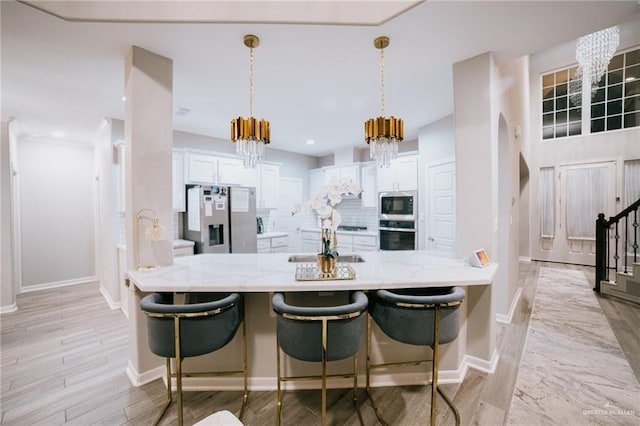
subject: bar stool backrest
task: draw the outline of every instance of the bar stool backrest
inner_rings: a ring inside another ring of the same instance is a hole
[[[366,312],[368,300],[365,294],[359,290],[350,294],[350,303],[338,306],[311,307],[307,306],[295,306],[287,303],[283,293],[275,293],[272,300],[273,308],[277,315],[277,335],[278,343],[283,351],[290,356],[303,361],[316,362],[322,362],[322,321],[327,320],[327,361],[341,360],[354,355],[362,345],[366,328]]]
[[[175,316],[180,317],[181,357],[188,357],[198,356],[216,351],[230,342],[236,334],[244,315],[241,301],[242,295],[238,293],[203,293],[190,295],[188,301],[197,303],[173,304],[173,293],[152,293],[141,300],[140,307],[147,315],[147,330],[149,346],[153,353],[164,358],[175,358],[174,321]]]
[[[385,334],[395,340],[409,344],[425,346],[433,346],[434,311],[437,304],[441,307],[439,344],[450,343],[457,338],[459,331],[459,308],[465,296],[464,288],[459,287],[442,288],[405,289],[391,290],[378,290],[372,298],[369,309],[372,317]]]

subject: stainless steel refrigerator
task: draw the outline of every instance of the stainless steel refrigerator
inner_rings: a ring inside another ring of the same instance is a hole
[[[256,192],[254,187],[237,187],[202,185],[187,185],[187,209],[184,215],[184,239],[195,241],[195,253],[257,253],[256,210]]]

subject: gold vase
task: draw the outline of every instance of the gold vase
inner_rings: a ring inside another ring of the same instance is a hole
[[[317,261],[318,267],[323,274],[331,273],[335,269],[336,265],[336,260],[334,257],[322,255],[323,254],[317,254]]]

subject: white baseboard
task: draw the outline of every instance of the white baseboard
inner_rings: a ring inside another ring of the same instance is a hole
[[[231,390],[235,391],[243,389],[243,380],[241,376],[235,377],[223,377],[187,377],[183,379],[183,389],[189,391],[216,390]],[[412,372],[389,374],[372,374],[370,378],[372,387],[418,385],[424,385],[430,383],[431,377],[430,367],[426,367],[428,371],[418,373]],[[464,361],[459,370],[439,370],[438,382],[443,384],[454,383],[461,383],[464,379],[468,366]],[[248,379],[248,388],[253,391],[274,391],[277,385],[275,377],[261,377]],[[303,390],[320,389],[320,381],[315,380],[286,382],[282,383],[283,390]],[[327,382],[327,388],[335,389],[353,387],[353,379],[346,377],[328,377]],[[366,383],[366,374],[358,374],[358,380],[359,386]],[[175,388],[175,378],[172,382],[172,387]]]
[[[439,370],[438,375],[438,383],[444,384],[457,383],[462,383],[470,367],[488,374],[494,374],[499,360],[497,349],[495,349],[490,360],[486,360],[471,356],[466,354],[458,370]],[[218,377],[184,377],[182,383],[184,391],[203,391],[207,390],[236,391],[243,389],[243,376],[232,377],[226,376]],[[423,385],[430,383],[431,377],[430,366],[428,371],[418,373],[412,372],[389,374],[371,374],[371,387]],[[133,386],[139,387],[161,377],[166,385],[165,366],[158,367],[140,375],[129,361],[126,372]],[[258,377],[256,378],[248,378],[248,388],[252,391],[272,391],[277,388],[276,377]],[[286,382],[282,384],[284,390],[307,390],[320,388],[320,381],[310,381]],[[327,387],[332,389],[353,387],[353,379],[342,377],[328,377],[327,382]],[[366,383],[366,374],[358,374],[358,381],[359,385]],[[172,379],[172,388],[175,388],[175,379]]]
[[[114,302],[111,296],[105,288],[101,285],[100,284],[99,290],[100,288],[100,292],[106,301],[110,308],[110,309],[114,310],[116,309],[120,309],[120,302]]]
[[[42,290],[62,287],[74,285],[86,284],[98,281],[96,276],[90,276],[88,277],[84,277],[67,280],[46,283],[26,286],[20,287],[20,293],[25,293]]]
[[[158,378],[162,378],[166,370],[166,366],[160,366],[153,369],[145,372],[141,374],[136,370],[131,361],[129,361],[126,369],[126,373],[130,381],[134,387],[139,387],[158,379]]]
[[[517,291],[512,300],[507,315],[503,314],[496,314],[496,321],[502,323],[510,324],[513,318],[514,313],[522,293],[522,287],[518,287]]]
[[[521,256],[519,257],[519,261],[524,262],[530,263],[532,261],[531,257],[527,257]]]
[[[483,359],[468,355],[463,358],[463,365],[467,365],[469,368],[473,368],[479,371],[491,374],[495,373],[499,359],[497,349],[494,349],[491,359],[487,361]]]
[[[3,314],[17,311],[18,308],[17,307],[16,303],[11,304],[13,305],[1,306],[0,309],[0,314]]]

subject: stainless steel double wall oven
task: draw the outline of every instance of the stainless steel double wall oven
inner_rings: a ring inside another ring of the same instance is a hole
[[[379,234],[380,250],[417,250],[417,191],[403,191],[401,192],[383,192],[379,193],[379,201],[378,205],[379,213]]]

